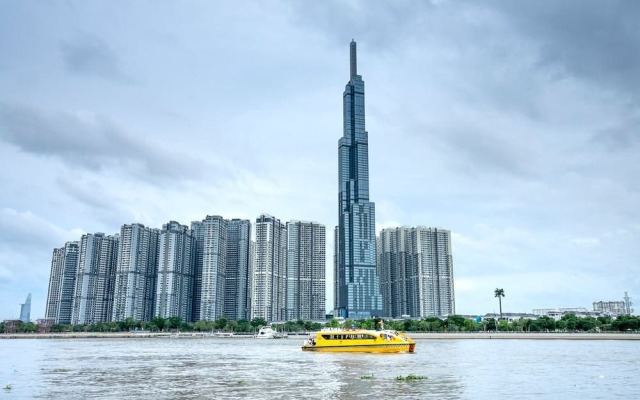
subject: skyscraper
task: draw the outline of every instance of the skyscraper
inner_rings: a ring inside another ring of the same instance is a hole
[[[190,322],[192,318],[193,295],[195,260],[195,241],[191,228],[174,221],[164,224],[159,234],[158,245],[158,261],[154,315],[164,318],[179,317],[182,322]]]
[[[224,308],[224,316],[229,320],[251,319],[251,305],[252,265],[251,224],[249,220],[233,219],[228,222],[228,231],[226,259],[226,274]]]
[[[55,249],[53,253],[46,309],[45,312],[45,318],[52,318],[58,324],[71,324],[71,318],[76,278],[79,247],[79,242],[67,242],[64,247]]]
[[[29,293],[24,304],[21,304],[21,308],[20,319],[23,323],[28,323],[30,322],[31,300],[31,293]]]
[[[252,318],[262,318],[268,321],[280,321],[285,318],[286,262],[287,236],[286,225],[282,224],[279,219],[263,213],[256,220],[256,234],[253,289]]]
[[[226,220],[220,216],[207,216],[202,222],[194,221],[191,226],[196,239],[195,287],[194,298],[194,320],[217,320],[223,316],[226,269],[226,260],[228,225]]]
[[[381,285],[385,301],[384,308],[385,315],[393,317],[408,315],[414,317],[445,316],[455,314],[455,300],[450,230],[437,228],[415,227],[416,228],[401,227],[382,230],[380,237],[379,266]]]
[[[158,240],[158,229],[148,228],[141,224],[135,223],[133,224],[126,224],[121,227],[120,240],[117,256],[117,266],[115,276],[115,286],[113,294],[113,321],[121,321],[127,318],[132,318],[139,321],[148,321],[152,318],[155,296],[155,282],[157,266]]]
[[[110,236],[100,233],[82,235],[80,242],[71,324],[87,324],[108,321],[111,317],[113,301],[113,291],[114,273],[119,239],[118,235]]]
[[[376,267],[375,204],[369,200],[368,141],[368,134],[365,128],[365,107],[364,84],[361,76],[357,74],[357,58],[356,43],[352,40],[350,47],[350,79],[345,88],[343,96],[343,136],[339,141],[339,209],[336,307],[341,317],[356,319],[365,318],[382,314],[382,301]]]
[[[326,284],[325,277],[326,253],[325,226],[314,222],[290,221],[287,225],[288,244],[287,249],[287,259],[286,320],[324,320],[326,315],[325,300],[325,290]]]
[[[50,318],[57,322],[58,324],[62,281],[64,266],[64,248],[55,248],[53,251],[50,274],[50,278],[45,313],[45,318]]]

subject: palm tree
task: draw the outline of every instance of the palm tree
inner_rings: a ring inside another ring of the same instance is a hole
[[[496,288],[494,292],[494,297],[497,297],[499,300],[500,316],[500,320],[502,320],[502,313],[501,298],[504,297],[505,297],[504,289],[500,288]]]

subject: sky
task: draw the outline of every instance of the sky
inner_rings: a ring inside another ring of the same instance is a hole
[[[592,307],[593,301],[621,301],[625,291],[634,299],[640,298],[640,161],[640,3],[631,1],[568,0],[560,1],[304,1],[131,1],[3,0],[0,9],[0,319],[20,317],[20,304],[32,293],[31,319],[44,317],[52,250],[89,232],[118,233],[122,224],[142,223],[155,229],[172,220],[185,224],[213,215],[253,220],[264,212],[283,220],[314,220],[327,226],[327,309],[332,306],[333,230],[338,218],[338,141],[342,134],[342,93],[349,78],[349,43],[354,38],[358,45],[358,71],[365,81],[371,200],[376,203],[376,229],[404,226],[442,227],[452,232],[456,313],[476,316],[499,311],[494,289],[504,288],[503,312],[528,312],[541,308]]]

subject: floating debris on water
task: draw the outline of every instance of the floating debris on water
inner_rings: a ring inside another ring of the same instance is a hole
[[[406,376],[398,376],[397,375],[396,380],[401,381],[406,381],[423,380],[428,378],[425,376],[420,376],[412,374],[410,374]]]

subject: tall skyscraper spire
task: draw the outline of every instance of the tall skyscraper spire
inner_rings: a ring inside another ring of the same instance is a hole
[[[356,77],[357,75],[357,47],[356,42],[352,39],[351,43],[350,44],[350,78],[352,79]]]
[[[382,300],[376,266],[375,204],[369,200],[368,141],[368,134],[365,129],[365,110],[364,83],[361,76],[357,74],[357,65],[356,42],[352,40],[350,47],[350,79],[343,94],[343,136],[339,141],[339,221],[337,238],[336,277],[336,302],[335,307],[342,317],[360,319],[382,314]]]

